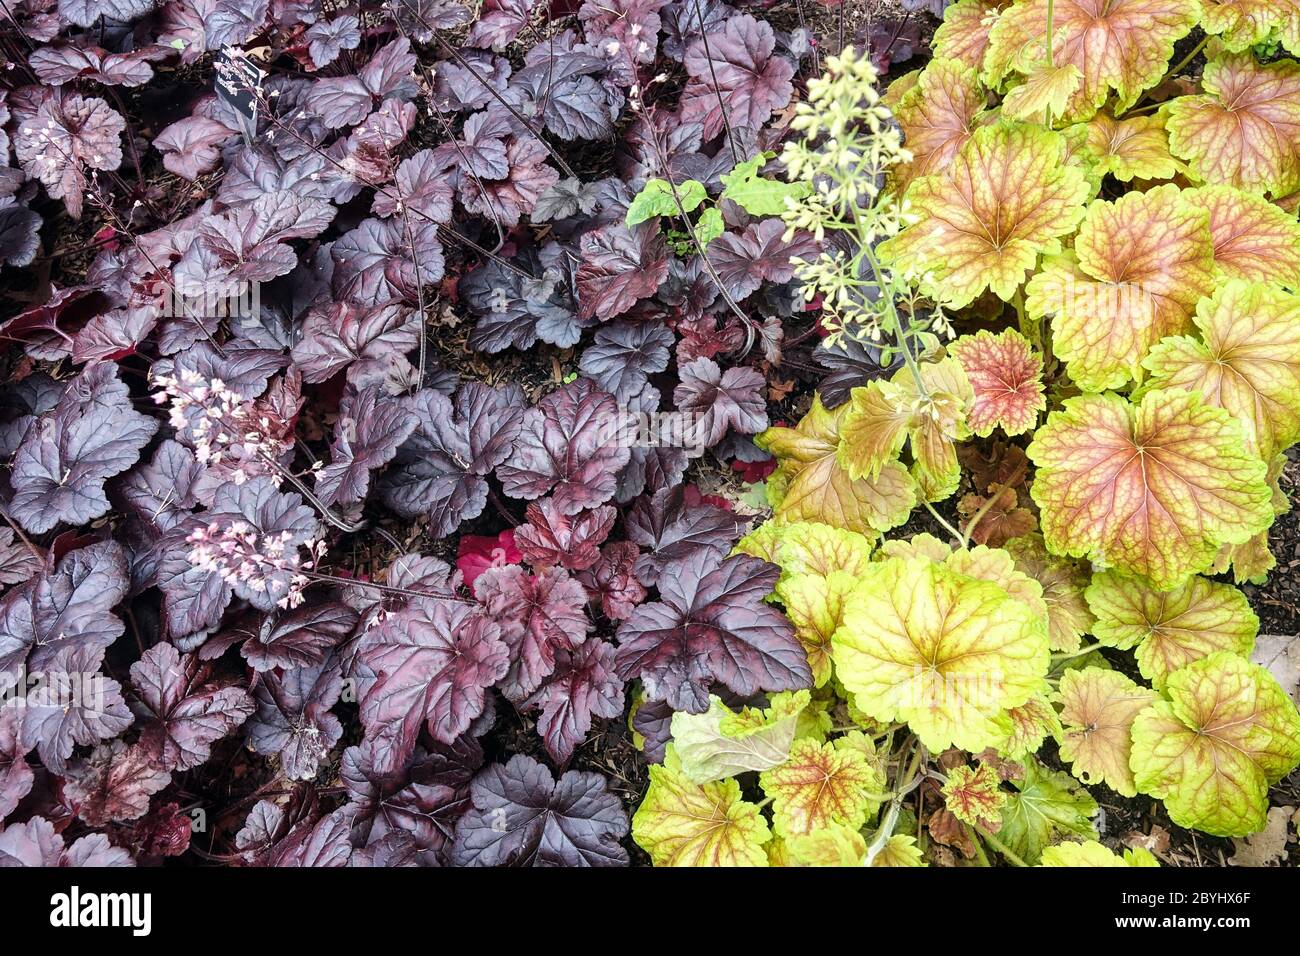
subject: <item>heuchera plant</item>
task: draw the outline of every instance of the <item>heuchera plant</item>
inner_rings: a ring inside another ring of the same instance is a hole
[[[795,263],[807,297],[822,302],[830,349],[860,358],[857,382],[821,393],[797,425],[768,428],[756,438],[779,462],[766,488],[774,516],[736,547],[779,566],[773,601],[785,610],[810,661],[814,691],[773,695],[768,711],[713,697],[704,717],[676,714],[632,832],[658,864],[921,865],[926,844],[986,864],[997,858],[1018,865],[1156,865],[1145,850],[1120,858],[1100,844],[1091,786],[1158,798],[1175,825],[1237,837],[1265,827],[1269,787],[1300,765],[1300,713],[1269,670],[1249,661],[1259,623],[1235,582],[1263,581],[1274,564],[1266,531],[1287,503],[1277,484],[1286,449],[1300,439],[1300,229],[1295,216],[1300,178],[1294,115],[1300,108],[1300,64],[1275,50],[1300,54],[1295,17],[1276,4],[1254,17],[1233,4],[1140,0],[1098,5],[1070,0],[962,1],[949,8],[929,63],[876,94],[876,69],[852,48],[831,59],[797,107],[782,158],[788,178],[814,187],[784,197],[787,237],[804,230],[825,241],[820,254]],[[936,533],[898,534],[920,506]],[[757,802],[736,776],[758,770]]]

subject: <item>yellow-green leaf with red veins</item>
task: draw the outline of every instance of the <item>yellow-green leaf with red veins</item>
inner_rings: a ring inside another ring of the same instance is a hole
[[[956,60],[935,59],[916,77],[916,83],[903,95],[893,112],[903,131],[908,152],[913,156],[912,160],[896,168],[894,175],[895,188],[901,194],[915,178],[943,169],[969,138],[986,106],[986,94],[979,81],[977,70]]]
[[[920,557],[942,563],[952,554],[952,547],[928,532],[921,532],[906,540],[894,539],[883,542],[881,546],[881,554],[886,557],[906,559]]]
[[[916,844],[916,836],[896,834],[890,837],[870,862],[871,867],[925,867],[922,851]]]
[[[1041,693],[1030,698],[1025,704],[1010,709],[998,718],[1004,732],[1004,738],[994,747],[999,755],[1013,759],[1021,759],[1039,750],[1047,737],[1056,735],[1060,729],[1060,721],[1054,709]]]
[[[905,522],[917,501],[915,484],[905,468],[897,462],[888,463],[874,479],[853,479],[837,460],[841,428],[850,408],[847,403],[828,411],[814,395],[813,405],[796,428],[773,427],[755,437],[756,444],[775,455],[781,464],[767,482],[769,500],[773,505],[775,519],[784,522],[819,522],[875,538],[882,532]]]
[[[1153,348],[1143,363],[1152,374],[1147,387],[1197,390],[1210,404],[1225,409],[1241,423],[1246,432],[1249,447],[1267,461],[1300,439],[1300,297],[1268,284],[1231,280],[1199,303],[1194,320],[1201,337],[1178,336],[1165,339]]]
[[[1201,26],[1206,33],[1217,37],[1229,52],[1242,52],[1275,34],[1291,53],[1300,54],[1300,0],[1203,0],[1204,10]]]
[[[944,565],[951,570],[968,577],[989,581],[998,585],[1010,596],[1021,602],[1046,621],[1047,609],[1040,584],[1016,568],[1012,556],[1006,550],[980,545],[974,547],[957,549],[943,559]]]
[[[1005,123],[977,129],[943,169],[914,181],[905,197],[920,220],[880,246],[880,254],[898,268],[924,275],[924,288],[953,307],[966,306],[987,289],[1009,301],[1043,254],[1060,253],[1060,239],[1072,233],[1080,222],[1089,187],[1081,170],[1065,162],[1066,141],[1059,133],[1033,126]]]
[[[1047,124],[1049,117],[1054,119],[1064,114],[1071,99],[1082,86],[1083,74],[1074,64],[1051,66],[1044,63],[1030,71],[1022,82],[1007,93],[1002,104],[1002,113],[1012,119],[1034,121]]]
[[[990,39],[990,32],[999,15],[999,11],[1007,5],[1006,0],[959,0],[945,9],[942,23],[935,32],[932,43],[935,57],[956,59],[970,67],[981,70]]]
[[[1268,282],[1274,281],[1294,290],[1300,288],[1300,224],[1295,215],[1261,197],[1248,194],[1229,186],[1212,186],[1183,191],[1184,198],[1193,205],[1206,210],[1209,215],[1216,269],[1226,277]]]
[[[970,436],[965,421],[975,394],[959,362],[946,358],[938,362],[921,363],[918,370],[926,392],[923,396],[910,369],[902,368],[889,381],[879,380],[853,390],[841,433],[838,460],[852,478],[874,479],[897,457],[905,441],[909,441],[914,464],[913,472],[925,501],[941,500],[952,494],[961,478],[955,443]]]
[[[1170,183],[1143,193],[1128,193],[1114,202],[1096,200],[1089,206],[1072,252],[1050,260],[1026,287],[1026,307],[1031,317],[1051,316],[1054,350],[1066,363],[1071,380],[1088,392],[1121,387],[1143,375],[1141,363],[1150,347],[1164,337],[1184,332],[1197,301],[1213,289],[1213,250],[1207,213],[1182,199],[1178,187]]]
[[[1094,618],[1086,603],[1084,592],[1090,580],[1090,572],[1077,561],[1053,556],[1048,553],[1041,535],[1032,533],[1007,542],[1006,549],[1013,557],[1017,569],[1038,582],[1042,589],[1043,600],[1047,607],[1049,645],[1053,651],[1070,652],[1080,649],[1082,636],[1090,631]]]
[[[1119,111],[1131,106],[1143,91],[1157,84],[1165,74],[1176,42],[1191,31],[1198,21],[1201,8],[1198,0],[1055,0],[1054,9],[1051,0],[1022,0],[1003,12],[993,28],[985,61],[985,81],[998,86],[1011,71],[1027,75],[1047,61],[1048,13],[1052,12],[1053,63],[1058,67],[1073,65],[1082,73],[1082,84],[1071,98],[1062,118],[1076,121],[1089,119],[1114,91]]]
[[[782,845],[785,852],[785,859],[778,865],[812,867],[853,867],[862,865],[866,854],[867,844],[859,831],[839,824],[832,824],[807,834],[795,834],[783,840],[773,841]]]
[[[649,767],[650,786],[632,821],[633,838],[650,856],[654,866],[767,866],[767,856],[763,846],[771,839],[771,833],[758,807],[741,799],[740,786],[734,778],[698,785],[691,782],[682,771],[675,749],[669,744],[664,763]]]
[[[804,738],[795,741],[788,760],[783,764],[760,774],[760,784],[765,794],[773,800],[773,824],[778,835],[809,834],[835,823],[859,829],[879,805],[878,798],[886,784],[883,774],[860,750]]]
[[[1001,826],[1001,812],[1007,801],[1007,794],[1000,788],[1001,780],[995,769],[986,764],[980,764],[977,769],[962,765],[951,769],[941,791],[947,808],[959,821],[994,832]]]
[[[966,421],[976,436],[986,437],[999,425],[1007,435],[1017,435],[1032,429],[1037,419],[1037,413],[1046,408],[1042,379],[1042,360],[1025,337],[1012,328],[997,334],[982,330],[973,335],[963,336],[947,347],[960,363],[974,391],[974,401]]]
[[[1210,574],[1221,574],[1231,568],[1234,581],[1238,584],[1246,583],[1265,584],[1268,572],[1276,566],[1276,559],[1269,546],[1268,529],[1264,529],[1242,544],[1224,545],[1215,561],[1206,572]],[[1288,460],[1285,455],[1278,454],[1270,463],[1267,478],[1272,494],[1271,504],[1276,517],[1286,513],[1291,509],[1290,500],[1280,486],[1281,474]]]
[[[1126,849],[1122,857],[1095,841],[1078,842],[1067,841],[1043,849],[1039,866],[1048,867],[1160,867],[1158,861],[1148,850],[1141,848]]]
[[[1132,797],[1137,794],[1130,763],[1132,725],[1138,714],[1159,699],[1157,693],[1138,685],[1120,672],[1094,667],[1067,670],[1062,674],[1059,689],[1061,731],[1057,734],[1061,760],[1071,764],[1072,773],[1085,784],[1105,783],[1121,795]]]
[[[1099,113],[1082,127],[1086,145],[1091,154],[1097,157],[1095,167],[1099,175],[1111,175],[1122,182],[1171,179],[1181,171],[1182,166],[1170,153],[1167,133],[1162,119],[1157,116],[1140,116],[1118,120],[1105,113]]]
[[[1184,667],[1169,677],[1165,691],[1168,699],[1156,703],[1139,714],[1133,726],[1131,764],[1139,792],[1160,798],[1175,824],[1220,836],[1244,836],[1265,827],[1269,787],[1300,764],[1300,718],[1292,701],[1267,670],[1229,652],[1220,652]]]
[[[1194,575],[1170,591],[1155,591],[1144,581],[1108,571],[1096,574],[1086,593],[1088,604],[1097,619],[1093,629],[1094,636],[1105,645],[1123,649],[1135,648],[1141,674],[1160,689],[1173,671],[1221,650],[1249,657],[1260,624],[1245,595],[1235,587]]]
[[[1030,493],[1040,509],[1046,547],[1055,554],[1089,558],[1128,573],[1145,576],[1158,588],[1169,588],[1210,565],[1222,544],[1243,542],[1272,523],[1273,513],[1263,462],[1248,450],[1240,424],[1222,410],[1206,404],[1198,393],[1173,390],[1149,391],[1137,405],[1115,395],[1087,395],[1069,399],[1038,430],[1026,453],[1038,468]]]
[[[1283,197],[1300,187],[1300,62],[1285,60],[1266,65],[1258,64],[1249,53],[1213,59],[1206,66],[1202,80],[1203,94],[1177,97],[1162,107],[1173,153],[1187,162],[1195,176],[1205,183],[1231,185],[1256,194]]]
[[[829,680],[832,670],[831,641],[833,635],[840,625],[846,601],[856,586],[856,576],[842,571],[832,571],[829,575],[811,574],[800,574],[787,577],[777,584],[776,593],[795,628],[796,636],[807,652],[815,687],[821,687]]]
[[[924,558],[888,558],[863,572],[832,643],[837,676],[862,712],[881,722],[906,721],[930,751],[938,752],[956,746],[974,753],[1001,742],[1005,735],[998,719],[1003,712],[1024,703],[1041,688],[1049,659],[1045,621],[1029,607],[992,582],[971,578]]]

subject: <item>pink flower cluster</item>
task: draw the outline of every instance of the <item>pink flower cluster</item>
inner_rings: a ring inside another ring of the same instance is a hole
[[[179,434],[188,438],[200,463],[211,466],[219,465],[224,458],[232,459],[231,480],[236,484],[242,484],[254,475],[278,472],[275,463],[289,445],[272,436],[270,419],[257,413],[256,408],[218,378],[207,380],[195,372],[187,370],[177,375],[155,375],[152,382],[161,389],[153,395],[154,401],[160,405],[170,402],[170,421]]]
[[[215,523],[194,530],[185,539],[192,547],[188,555],[189,562],[201,570],[218,573],[230,585],[269,595],[281,608],[295,608],[303,602],[303,591],[310,579],[304,572],[316,566],[327,550],[326,542],[310,540],[304,543],[309,558],[302,562],[296,549],[289,550],[290,532],[262,535],[246,521],[236,520],[224,527]]]

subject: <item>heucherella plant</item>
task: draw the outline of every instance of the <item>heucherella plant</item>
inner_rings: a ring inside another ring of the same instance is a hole
[[[664,753],[632,832],[658,865],[922,865],[945,858],[1029,866],[1157,866],[1152,852],[1115,847],[1096,816],[1106,793],[1156,797],[1173,825],[1236,838],[1265,828],[1271,787],[1300,765],[1300,714],[1281,683],[1252,657],[1260,624],[1239,584],[1264,581],[1275,564],[1267,529],[1289,506],[1281,484],[1287,449],[1300,440],[1300,61],[1300,21],[1290,5],[1131,0],[1100,5],[1079,0],[961,0],[949,7],[929,64],[877,92],[875,70],[851,47],[825,61],[826,75],[809,82],[781,156],[790,182],[808,187],[784,198],[786,224],[822,240],[823,252],[796,269],[809,301],[820,297],[828,341],[881,348],[880,369],[862,368],[855,385],[814,396],[800,420],[768,428],[755,439],[778,463],[766,486],[772,515],[735,548],[781,569],[768,602],[783,608],[808,659],[811,689],[712,704],[705,714],[634,716]],[[897,536],[912,521],[931,530]]]

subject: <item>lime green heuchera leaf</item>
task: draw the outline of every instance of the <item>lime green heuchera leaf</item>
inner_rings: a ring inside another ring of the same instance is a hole
[[[1160,701],[1143,711],[1134,722],[1131,764],[1139,791],[1163,800],[1173,823],[1220,836],[1242,836],[1261,830],[1266,824],[1268,788],[1300,764],[1300,718],[1293,703],[1267,670],[1229,652],[1220,652],[1184,667],[1167,678],[1167,701]]]
[[[949,58],[961,61],[965,66],[981,69],[989,42],[989,35],[1001,9],[1007,5],[1007,0],[959,0],[946,8],[942,22],[934,34],[932,48],[936,58]]]
[[[1049,645],[1053,651],[1070,652],[1080,649],[1082,636],[1090,631],[1094,620],[1084,597],[1084,591],[1090,580],[1090,572],[1078,561],[1049,555],[1041,535],[1033,534],[1019,537],[1007,542],[1005,549],[1012,555],[1017,569],[1039,583],[1042,590],[1042,598],[1047,608]]]
[[[1184,332],[1197,301],[1213,289],[1213,249],[1207,213],[1185,201],[1176,185],[1168,184],[1143,193],[1128,193],[1114,202],[1098,200],[1089,206],[1072,253],[1050,259],[1026,286],[1026,307],[1031,317],[1051,316],[1054,350],[1067,364],[1071,379],[1084,390],[1095,391],[1121,387],[1142,375],[1141,363],[1149,348],[1164,337]]]
[[[873,858],[870,864],[873,867],[925,867],[922,852],[916,844],[916,838],[910,835],[898,834],[890,837]]]
[[[1269,546],[1267,529],[1261,531],[1244,543],[1225,545],[1206,573],[1213,574],[1224,573],[1230,569],[1237,584],[1247,583],[1264,584],[1268,574],[1276,565],[1276,559]],[[1267,480],[1272,493],[1272,508],[1276,517],[1288,512],[1291,506],[1289,498],[1281,488],[1280,481],[1283,469],[1288,460],[1285,455],[1278,454],[1270,463]]]
[[[805,739],[794,741],[789,759],[783,764],[760,774],[760,785],[766,795],[772,798],[773,821],[776,832],[782,836],[812,833],[835,822],[858,830],[879,805],[878,797],[886,784],[882,771],[858,749]]]
[[[1064,671],[1061,677],[1059,695],[1063,708],[1060,715],[1061,729],[1057,736],[1061,759],[1069,764],[1074,775],[1088,785],[1104,783],[1123,796],[1136,796],[1136,788],[1130,766],[1131,728],[1138,714],[1158,699],[1158,694],[1115,671],[1088,667]]]
[[[1093,633],[1101,643],[1123,649],[1137,648],[1135,653],[1141,673],[1159,689],[1173,671],[1221,650],[1249,657],[1260,624],[1245,595],[1235,587],[1194,576],[1169,591],[1155,591],[1144,581],[1108,571],[1096,574],[1085,595],[1097,619]]]
[[[1049,117],[1058,118],[1065,113],[1071,100],[1082,87],[1083,75],[1079,68],[1071,63],[1053,66],[1043,63],[1029,71],[1022,82],[1007,93],[1002,104],[1002,114],[1012,119],[1045,123]]]
[[[852,479],[876,479],[908,442],[914,463],[913,475],[925,501],[943,500],[954,492],[961,478],[955,443],[970,436],[966,418],[975,396],[962,366],[952,357],[939,361],[920,364],[919,369],[927,394],[922,395],[909,368],[900,369],[890,381],[876,380],[852,391],[848,414],[844,418],[837,458]]]
[[[704,784],[743,772],[765,770],[783,763],[788,757],[795,737],[799,716],[809,702],[809,691],[775,694],[768,709],[746,707],[739,715],[733,712],[715,696],[710,696],[710,709],[704,714],[674,713],[671,724],[673,742],[684,775],[693,783]]]
[[[1224,409],[1240,421],[1246,430],[1249,448],[1267,461],[1300,439],[1300,297],[1268,284],[1232,279],[1199,304],[1194,320],[1201,339],[1185,336],[1167,338],[1154,347],[1143,363],[1152,373],[1150,388],[1178,388],[1198,391],[1210,404]]]
[[[959,821],[994,832],[1001,826],[1001,812],[1007,801],[1007,793],[1001,789],[1001,780],[995,769],[987,764],[980,764],[978,769],[963,765],[951,769],[941,791],[947,808]]]
[[[1143,91],[1155,85],[1164,75],[1176,42],[1191,31],[1200,16],[1199,0],[1056,0],[1054,7],[1048,0],[1025,0],[1004,11],[993,28],[985,62],[987,83],[997,85],[1012,71],[1029,75],[1047,60],[1048,12],[1052,11],[1053,62],[1059,67],[1071,64],[1080,70],[1083,80],[1063,116],[1071,121],[1090,118],[1114,91],[1119,111],[1129,108]]]
[[[1052,553],[1091,559],[1149,579],[1158,588],[1171,588],[1189,575],[1206,569],[1224,543],[1242,543],[1271,523],[1273,515],[1264,464],[1247,449],[1240,424],[1222,410],[1205,404],[1198,393],[1170,390],[1149,391],[1138,406],[1112,394],[1071,397],[1037,432],[1026,452],[1038,469],[1030,493],[1040,508],[1045,542]]]
[[[822,687],[829,679],[832,672],[831,639],[842,622],[843,613],[849,596],[856,588],[857,578],[852,574],[841,571],[832,571],[829,575],[803,574],[788,576],[777,584],[776,594],[796,630],[796,635],[807,653],[815,687]]]
[[[875,479],[853,479],[837,460],[841,429],[850,406],[846,404],[828,411],[815,395],[812,407],[796,428],[773,427],[755,437],[756,444],[778,457],[780,465],[767,484],[776,520],[787,522],[820,522],[874,537],[876,532],[885,531],[906,521],[917,501],[915,484],[905,468],[897,462],[887,464]]]
[[[1243,52],[1275,35],[1292,53],[1300,54],[1300,0],[1203,0],[1204,10],[1201,26],[1206,33],[1216,36],[1229,52]]]
[[[962,575],[923,558],[888,558],[863,573],[832,642],[837,675],[862,711],[880,721],[906,721],[929,750],[937,752],[956,746],[975,753],[1000,742],[1004,735],[996,719],[1004,711],[1022,704],[1038,691],[1049,667],[1045,620],[998,585]]]
[[[913,182],[905,197],[919,220],[880,246],[880,255],[899,268],[925,275],[924,286],[936,297],[958,309],[990,289],[1004,300],[1010,300],[1043,254],[1060,253],[1060,238],[1072,233],[1081,220],[1089,188],[1082,171],[1064,162],[1066,143],[1061,134],[1035,126],[1005,123],[977,129],[945,168]]]
[[[882,557],[900,558],[904,559],[921,557],[937,562],[944,562],[952,553],[952,547],[928,532],[921,532],[908,539],[892,539],[882,543],[880,551]]]
[[[1163,120],[1157,116],[1140,116],[1118,120],[1105,113],[1099,113],[1083,126],[1085,140],[1090,154],[1096,157],[1096,169],[1100,175],[1111,175],[1125,184],[1135,179],[1148,180],[1170,180],[1182,170],[1182,164],[1171,155]]]
[[[1008,795],[1007,803],[1002,812],[1002,822],[997,838],[1031,866],[1037,864],[1045,848],[1065,836],[1079,836],[1093,840],[1098,836],[1092,819],[1098,808],[1096,801],[1067,774],[1047,769],[1033,758],[1024,763],[1025,773],[1023,779],[1010,781],[1016,791]]]
[[[943,560],[945,567],[959,574],[996,583],[1012,597],[1028,606],[1036,616],[1046,619],[1048,610],[1043,597],[1042,587],[1038,582],[1016,568],[1013,557],[1006,550],[979,545],[969,548],[956,549]]]
[[[871,562],[873,543],[871,538],[859,533],[816,522],[780,522],[768,521],[738,541],[732,553],[745,553],[777,564],[782,570],[782,580],[795,575],[828,575],[839,570],[853,576]]]
[[[761,153],[752,159],[738,164],[730,172],[720,176],[723,187],[721,198],[731,200],[751,214],[757,216],[767,216],[780,215],[786,211],[786,198],[797,199],[807,195],[811,190],[811,184],[806,182],[789,183],[783,180],[763,178],[758,171],[772,158],[772,153]]]
[[[1202,182],[1234,186],[1252,193],[1282,198],[1300,187],[1300,62],[1285,60],[1262,66],[1249,54],[1234,54],[1209,61],[1201,78],[1205,94],[1177,97],[1163,105],[1172,153],[1186,161],[1194,175]]]
[[[1095,841],[1078,842],[1067,841],[1047,848],[1042,851],[1040,866],[1049,867],[1159,867],[1159,863],[1149,851],[1141,848],[1126,849],[1122,857]]]
[[[684,774],[674,748],[669,744],[664,764],[649,767],[650,786],[632,821],[633,839],[650,855],[654,866],[767,866],[767,856],[763,846],[771,839],[771,833],[758,807],[743,800],[738,782],[730,779],[699,785],[692,783]]]
[[[893,188],[902,194],[915,178],[941,170],[950,163],[978,125],[987,105],[987,94],[979,82],[977,70],[957,60],[939,58],[931,61],[917,77],[914,85],[901,96],[893,112],[903,131],[905,144],[913,159],[893,169]]]
[[[1022,705],[1010,709],[997,717],[1005,736],[994,748],[1000,756],[1018,760],[1038,751],[1049,736],[1056,736],[1061,730],[1060,720],[1055,710],[1042,693],[1032,697]]]
[[[1184,198],[1193,205],[1206,210],[1209,216],[1216,268],[1223,276],[1266,282],[1277,282],[1293,290],[1300,289],[1300,222],[1293,213],[1289,213],[1264,198],[1246,193],[1229,186],[1209,186],[1183,192]]]
[[[962,336],[947,348],[962,366],[974,392],[973,404],[967,416],[967,422],[976,436],[987,437],[999,425],[1007,435],[1018,435],[1033,428],[1039,411],[1046,409],[1042,381],[1042,360],[1025,337],[1015,330],[1009,329],[997,334],[982,330],[975,334]]]
[[[773,841],[783,845],[786,858],[782,865],[810,867],[855,867],[863,864],[867,848],[866,841],[858,830],[836,823],[832,823],[807,834],[794,834],[783,840]]]
[[[698,207],[706,198],[705,186],[694,180],[687,180],[677,185],[677,198],[674,199],[672,185],[665,180],[652,178],[648,180],[629,205],[626,215],[626,224],[632,226],[658,216],[679,216],[678,200],[682,209],[688,212]]]

